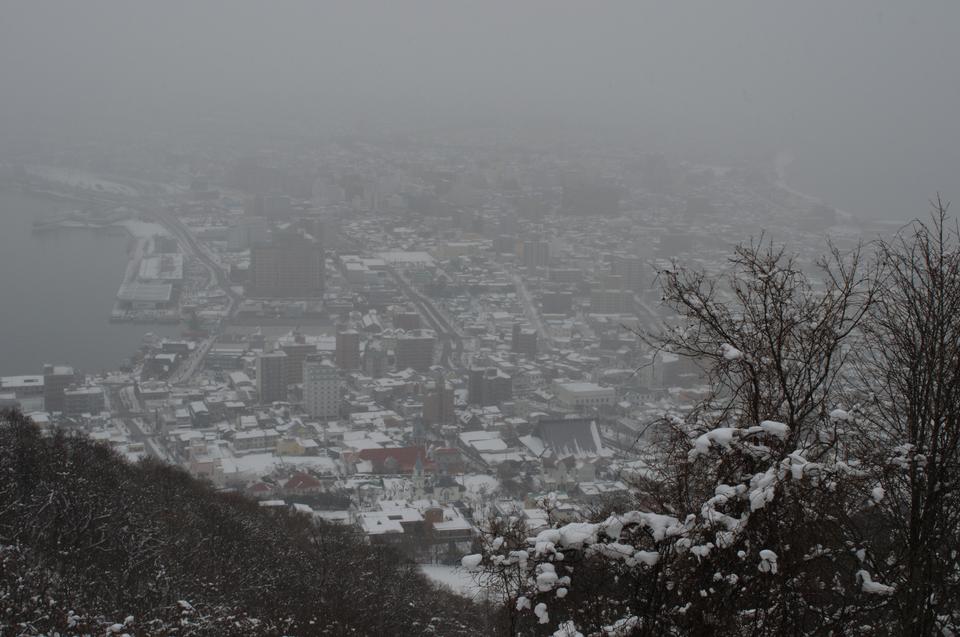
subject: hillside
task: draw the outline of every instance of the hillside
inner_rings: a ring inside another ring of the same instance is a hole
[[[4,634],[38,634],[223,635],[455,635],[484,634],[482,609],[428,583],[415,567],[389,551],[368,547],[347,530],[314,524],[305,515],[265,510],[241,495],[220,493],[180,470],[151,460],[130,465],[108,448],[81,436],[59,433],[45,437],[27,418],[15,412],[0,415],[0,630]]]

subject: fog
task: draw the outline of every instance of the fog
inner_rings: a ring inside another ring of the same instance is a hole
[[[551,127],[566,133],[593,132],[621,140],[637,140],[659,149],[703,152],[721,156],[789,150],[799,157],[827,156],[830,172],[814,180],[841,204],[857,202],[845,191],[884,188],[894,176],[911,199],[946,186],[958,169],[958,127],[952,124],[960,103],[953,27],[960,18],[960,6],[951,2],[527,2],[450,3],[446,2],[204,2],[7,2],[0,23],[0,81],[4,88],[3,137],[30,134],[145,132],[170,129],[195,130],[212,120],[270,125],[302,121],[313,127],[420,127],[488,125],[512,128]],[[876,214],[895,214],[889,206]]]
[[[0,0],[0,602],[0,634],[520,636],[524,635],[960,635],[960,440],[960,226],[944,202],[960,198],[958,0]]]

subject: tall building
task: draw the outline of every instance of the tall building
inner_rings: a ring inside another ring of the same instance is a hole
[[[254,245],[251,249],[251,259],[249,279],[250,295],[260,297],[321,297],[324,290],[324,253],[322,247],[316,240],[297,232],[288,231],[276,233],[271,243]]]
[[[244,211],[246,215],[260,217],[284,217],[289,216],[292,212],[291,197],[276,193],[269,194],[259,194],[247,199],[244,204]]]
[[[523,265],[528,268],[547,267],[550,262],[550,255],[549,242],[542,240],[525,240],[522,245],[522,253]]]
[[[565,214],[584,216],[600,215],[605,216],[613,216],[619,213],[620,202],[624,193],[623,189],[615,183],[609,180],[580,176],[571,175],[564,178],[562,183],[561,212]]]
[[[64,411],[65,406],[64,391],[75,381],[74,371],[72,367],[46,364],[43,367],[43,386],[44,408],[47,412]]]
[[[387,355],[381,340],[374,338],[367,341],[362,358],[363,370],[364,374],[373,378],[379,378],[385,375],[387,362]]]
[[[521,354],[530,358],[536,357],[538,341],[537,338],[537,331],[529,328],[521,327],[520,323],[514,323],[512,330],[511,349],[515,353]]]
[[[303,364],[306,358],[317,353],[316,343],[307,343],[303,335],[299,333],[294,333],[292,337],[281,338],[278,343],[279,349],[285,353],[287,357],[286,362],[286,380],[287,384],[297,384],[303,382]]]
[[[336,349],[335,358],[337,367],[344,370],[355,370],[361,367],[360,346],[360,334],[355,330],[349,329],[338,332],[336,338]]]
[[[63,395],[63,412],[69,416],[77,416],[85,413],[94,414],[100,413],[105,408],[105,401],[103,389],[99,387],[83,386],[64,390]]]
[[[427,371],[433,364],[435,338],[432,332],[425,330],[416,330],[416,331],[396,337],[395,352],[396,368],[400,370],[411,368],[417,371]]]
[[[651,281],[645,280],[647,276],[647,270],[641,258],[636,256],[620,255],[614,255],[611,264],[611,273],[622,277],[624,286],[628,289],[636,291],[646,287]]]
[[[287,397],[286,355],[281,349],[268,353],[261,354],[257,359],[257,389],[261,403],[271,403],[277,401],[285,401]]]
[[[428,425],[453,423],[455,418],[454,407],[454,391],[452,387],[447,387],[444,380],[441,376],[428,391],[424,397],[423,412],[423,422]]]
[[[252,246],[268,243],[269,239],[269,227],[266,219],[262,217],[243,217],[236,222],[228,231],[227,242],[227,249],[230,251],[242,251],[248,249]]]
[[[303,379],[303,396],[305,409],[312,417],[327,421],[339,419],[341,397],[340,392],[340,381],[337,369],[330,361],[314,356],[306,359],[303,363],[302,371]]]
[[[493,239],[493,250],[499,254],[514,254],[517,250],[517,237],[514,235],[499,235]]]
[[[540,298],[540,303],[541,311],[545,314],[568,314],[572,311],[573,305],[573,294],[570,292],[544,292]]]
[[[419,329],[422,327],[420,314],[414,311],[413,311],[399,311],[394,314],[393,319],[394,327],[408,331]]]
[[[469,371],[468,384],[468,399],[469,403],[482,406],[498,405],[513,399],[512,377],[493,367],[489,368],[473,368]]]

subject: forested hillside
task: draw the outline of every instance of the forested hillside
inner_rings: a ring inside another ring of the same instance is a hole
[[[429,584],[414,566],[389,551],[370,548],[349,532],[330,526],[316,526],[307,516],[264,509],[243,496],[220,493],[176,468],[147,460],[132,466],[103,445],[83,437],[59,433],[46,437],[28,419],[17,413],[5,413],[0,424],[0,630],[3,635],[93,634],[170,635],[482,635],[485,623],[482,609]]]

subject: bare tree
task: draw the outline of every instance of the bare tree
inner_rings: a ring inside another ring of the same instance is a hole
[[[662,452],[668,460],[659,485],[670,484],[670,501],[677,513],[693,512],[705,498],[711,496],[714,480],[733,476],[747,468],[736,464],[698,484],[687,461],[691,438],[719,427],[751,427],[770,420],[786,424],[787,439],[768,449],[783,456],[803,445],[815,445],[825,442],[821,432],[837,399],[838,382],[852,351],[851,342],[877,295],[880,265],[863,261],[860,247],[845,255],[834,247],[816,263],[819,280],[812,280],[801,270],[796,258],[762,240],[737,247],[730,261],[731,269],[724,278],[712,277],[701,271],[678,267],[659,273],[664,303],[678,315],[660,331],[639,335],[658,352],[665,351],[693,360],[704,371],[711,394],[681,419],[674,417],[663,424],[668,432]],[[662,489],[652,496],[662,500],[665,494]],[[832,445],[823,446],[819,453],[826,453]]]
[[[701,271],[677,267],[660,273],[664,304],[678,312],[680,321],[657,333],[641,335],[658,349],[696,360],[705,371],[715,392],[705,407],[723,419],[735,413],[747,421],[758,423],[768,418],[788,424],[793,442],[805,435],[804,424],[808,418],[820,419],[828,409],[828,400],[849,353],[841,347],[859,325],[877,295],[877,266],[863,262],[859,247],[845,256],[835,247],[816,263],[821,279],[813,282],[799,267],[796,258],[761,240],[737,247],[730,261],[731,269],[725,278],[714,278]]]
[[[878,504],[884,511],[886,538],[877,538],[876,568],[897,584],[893,612],[902,634],[921,635],[941,634],[946,626],[955,631],[960,621],[960,540],[960,357],[960,231],[955,223],[948,227],[947,205],[937,196],[930,223],[914,222],[892,239],[879,242],[878,258],[890,272],[864,326],[867,347],[863,349],[859,367],[862,384],[870,399],[864,411],[863,448],[875,458],[885,498]]]

